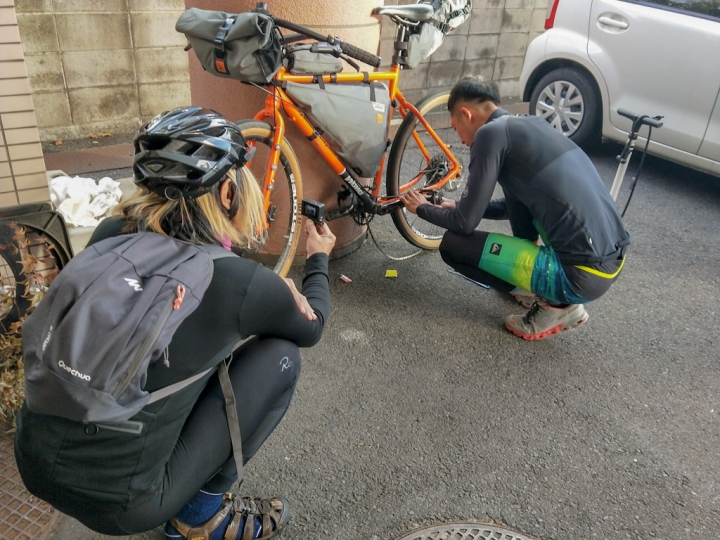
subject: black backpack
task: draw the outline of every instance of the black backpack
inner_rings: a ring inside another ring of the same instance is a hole
[[[140,433],[143,424],[129,420],[146,405],[178,391],[206,375],[212,368],[152,393],[144,391],[148,366],[153,362],[172,363],[166,351],[173,335],[183,320],[197,308],[212,278],[214,259],[237,256],[218,245],[194,245],[149,232],[107,238],[87,247],[69,262],[47,290],[43,299],[23,326],[23,353],[27,407],[35,413],[58,416],[108,429]],[[240,452],[239,426],[230,382],[227,376],[227,362],[220,362],[220,377],[228,411],[228,418],[235,456]],[[241,458],[237,473],[242,471]]]

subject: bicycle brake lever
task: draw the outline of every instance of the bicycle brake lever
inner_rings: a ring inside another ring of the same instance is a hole
[[[316,53],[327,54],[331,54],[338,57],[343,53],[339,45],[327,43],[328,42],[316,42],[311,45],[311,52]]]

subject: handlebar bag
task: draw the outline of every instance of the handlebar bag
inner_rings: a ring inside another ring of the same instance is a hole
[[[272,18],[264,14],[249,12],[237,14],[191,8],[181,15],[176,24],[176,30],[186,36],[204,69],[216,76],[232,78],[247,83],[267,84],[282,65],[282,51],[277,31]]]
[[[409,36],[405,64],[412,69],[438,49],[443,42],[445,36],[469,18],[472,7],[472,0],[417,0],[421,4],[430,4],[435,10],[432,18],[416,27],[416,31]]]
[[[333,83],[313,84],[301,84],[287,81],[286,93],[299,105],[312,125],[320,129],[340,159],[360,177],[374,177],[386,148],[390,115],[390,97],[388,88],[382,83],[337,84]]]
[[[343,69],[343,65],[340,59],[328,54],[310,52],[310,50],[295,50],[287,54],[287,62],[289,71],[294,74],[299,75],[311,75],[334,74],[341,72]]]

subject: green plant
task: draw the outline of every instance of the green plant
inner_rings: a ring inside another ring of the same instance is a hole
[[[0,419],[5,420],[12,418],[14,428],[14,415],[20,408],[24,400],[24,368],[22,356],[22,328],[27,317],[42,299],[47,289],[57,274],[58,270],[52,253],[53,247],[44,236],[19,224],[11,223],[10,227],[14,232],[11,243],[0,245],[0,255],[6,264],[6,271],[0,274],[0,316],[5,317],[0,322]],[[25,299],[22,305],[18,302],[19,298]]]

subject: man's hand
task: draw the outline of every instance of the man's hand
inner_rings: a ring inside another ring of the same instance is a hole
[[[321,253],[330,254],[336,242],[336,238],[326,223],[322,225],[317,225],[312,221],[308,219],[305,226],[308,236],[306,244],[306,248],[307,258],[317,253]]]
[[[289,288],[295,300],[299,310],[307,319],[308,321],[312,321],[318,319],[312,308],[307,300],[297,289],[292,279],[288,278],[283,278],[283,279]]]
[[[446,209],[455,209],[456,207],[456,201],[452,199],[444,198],[443,196],[443,199],[440,205],[441,208]]]
[[[417,208],[422,205],[426,204],[430,204],[424,195],[418,191],[410,191],[398,197],[402,202],[407,210],[415,215],[417,212]]]

